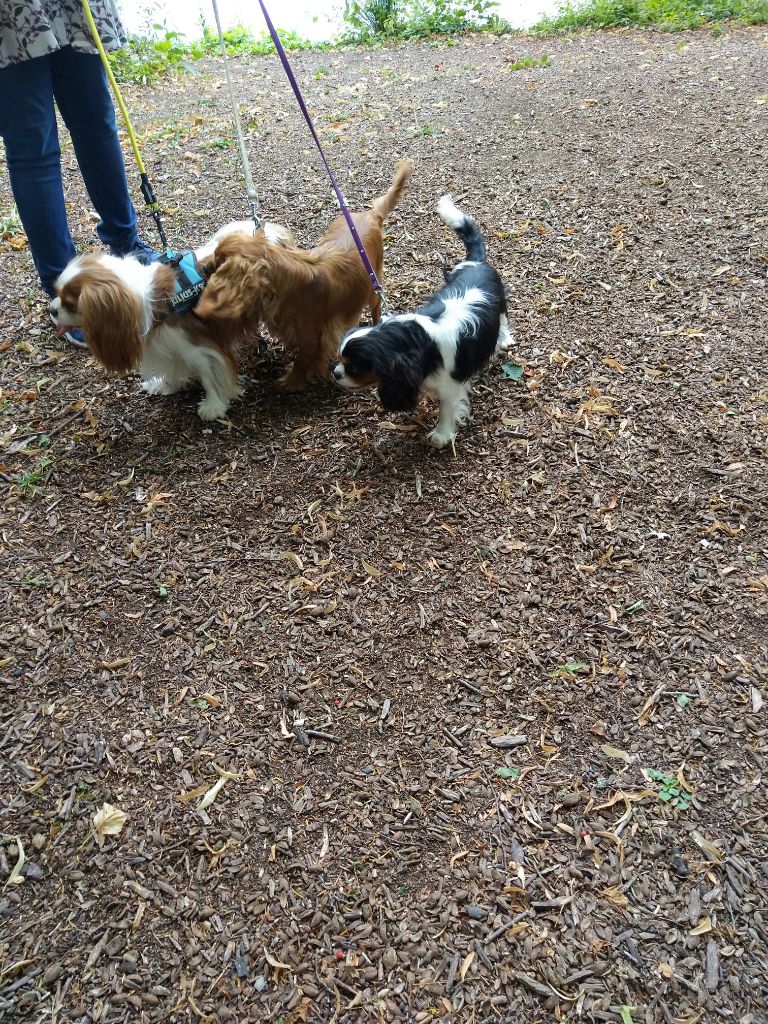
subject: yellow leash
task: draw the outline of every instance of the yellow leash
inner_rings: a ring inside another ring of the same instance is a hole
[[[83,11],[107,77],[122,115],[139,171],[141,182],[141,190],[148,210],[156,224],[163,247],[167,249],[168,245],[164,230],[161,222],[158,203],[155,197],[138,145],[129,114],[102,43],[88,0],[82,0]]]

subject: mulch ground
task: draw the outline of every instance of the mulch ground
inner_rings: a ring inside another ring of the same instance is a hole
[[[270,343],[242,357],[248,391],[226,424],[202,424],[194,411],[200,393],[150,399],[134,379],[112,380],[85,354],[56,345],[26,250],[12,237],[2,255],[1,674],[0,1019],[62,1022],[589,1021],[760,1024],[768,1019],[766,695],[768,354],[766,339],[768,102],[764,29],[708,34],[600,34],[563,40],[486,39],[295,56],[295,66],[353,205],[365,204],[387,186],[397,157],[411,155],[417,170],[386,237],[386,284],[394,308],[413,308],[461,252],[433,209],[449,189],[486,230],[492,259],[507,282],[517,347],[476,386],[473,419],[451,452],[425,445],[432,407],[413,418],[384,415],[373,395],[349,396],[327,384],[295,397],[276,390],[288,356]],[[191,77],[127,92],[174,243],[193,243],[246,210],[219,63]],[[234,67],[264,212],[311,243],[334,215],[327,184],[276,60],[239,60]],[[94,245],[93,219],[70,148],[64,151],[66,189],[78,245]],[[551,66],[513,72],[512,61],[546,53]],[[106,802],[117,809],[104,826],[93,821]]]

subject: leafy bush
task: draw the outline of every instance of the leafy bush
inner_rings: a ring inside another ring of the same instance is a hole
[[[343,15],[344,21],[351,27],[347,37],[365,40],[380,37],[390,37],[398,35],[402,24],[402,0],[346,0]]]
[[[146,84],[174,70],[189,70],[190,63],[203,55],[203,50],[195,44],[185,46],[183,34],[169,30],[164,25],[152,25],[153,30],[159,34],[155,39],[131,35],[125,48],[109,53],[108,57],[115,77],[119,82],[132,82]]]
[[[576,29],[618,27],[636,25],[652,25],[671,30],[687,29],[732,19],[751,24],[768,23],[768,0],[587,0],[582,5],[563,0],[557,16],[545,18],[534,27],[534,31],[543,32],[567,31]]]
[[[408,38],[418,38],[436,34],[451,34],[482,30],[499,31],[509,30],[509,26],[495,12],[496,0],[345,0],[344,19],[349,28],[340,41],[350,43],[366,43],[377,39]]]

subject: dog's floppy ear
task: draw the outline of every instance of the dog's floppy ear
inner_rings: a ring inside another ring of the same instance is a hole
[[[240,319],[253,316],[256,311],[259,289],[259,269],[252,261],[240,255],[233,255],[222,262],[209,278],[195,309],[195,314],[204,319]]]
[[[376,354],[373,366],[378,382],[378,394],[383,408],[388,411],[411,411],[417,406],[423,378],[422,374],[412,355],[381,351]]]
[[[117,276],[107,271],[102,273],[95,269],[85,276],[78,300],[78,312],[82,319],[84,335],[90,349],[105,368],[114,372],[125,373],[135,368],[140,362],[143,354],[142,331],[142,312],[138,299]]]

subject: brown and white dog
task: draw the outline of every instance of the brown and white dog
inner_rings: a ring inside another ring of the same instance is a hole
[[[81,327],[90,350],[106,369],[122,374],[138,369],[144,381],[143,388],[150,394],[172,394],[194,380],[200,380],[206,394],[198,406],[198,415],[206,421],[224,417],[232,400],[241,394],[235,357],[237,346],[251,338],[247,322],[221,321],[208,325],[192,312],[175,316],[168,303],[175,290],[175,273],[169,265],[158,263],[143,265],[132,257],[116,257],[99,253],[74,258],[55,283],[56,296],[48,308],[61,333],[69,327]],[[206,268],[218,245],[231,236],[252,241],[267,248],[296,244],[290,232],[277,224],[267,224],[254,235],[252,221],[229,223],[194,253],[202,269]]]
[[[239,237],[232,233],[218,243],[212,259],[213,270],[195,312],[212,325],[228,325],[227,330],[245,330],[252,334],[260,322],[295,355],[294,365],[281,383],[286,390],[302,390],[314,378],[327,379],[329,364],[346,332],[359,324],[364,308],[369,307],[374,324],[380,320],[380,300],[373,288],[343,216],[335,220],[314,248],[305,251],[293,245],[270,246],[263,237]],[[353,220],[377,276],[381,278],[383,265],[382,224],[398,203],[413,167],[409,161],[399,162],[389,191],[375,200],[370,210],[353,214]]]

